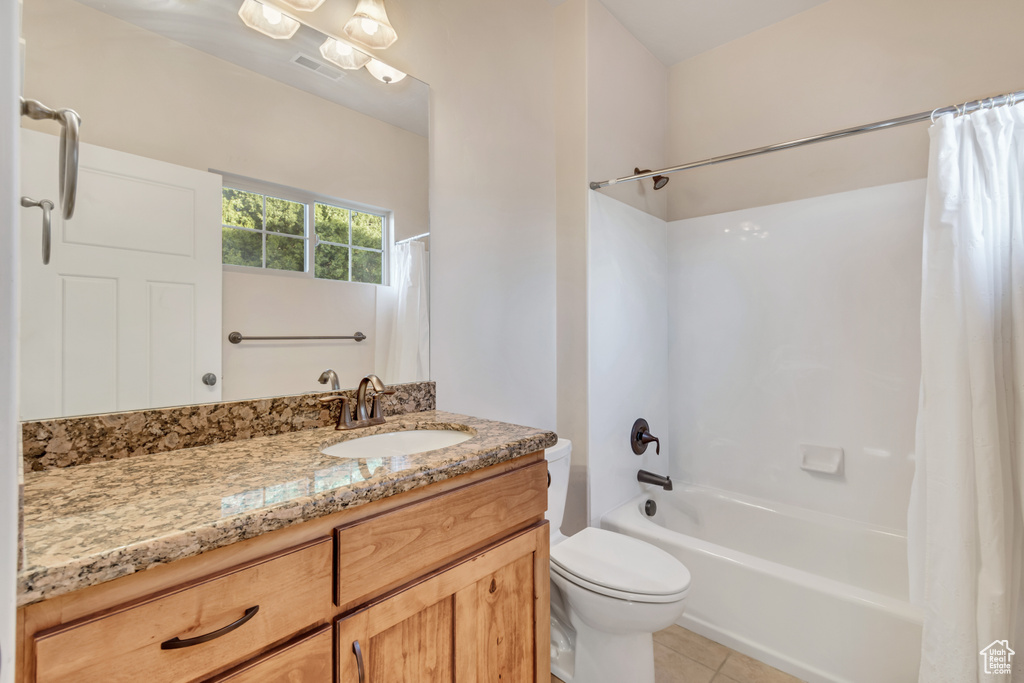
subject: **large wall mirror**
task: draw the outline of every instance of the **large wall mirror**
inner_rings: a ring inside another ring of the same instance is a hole
[[[77,200],[73,217],[62,219],[58,199],[59,124],[23,118],[21,159],[22,195],[55,202],[49,264],[41,259],[43,210],[21,209],[21,418],[30,420],[321,391],[320,373],[333,368],[346,389],[372,371],[389,384],[429,378],[428,259],[428,86],[398,71],[387,84],[364,69],[339,68],[352,54],[349,44],[321,50],[332,38],[302,23],[302,13],[250,0],[258,19],[278,28],[297,19],[291,38],[273,39],[242,22],[240,0],[23,0],[24,96],[53,108],[72,108],[82,117]],[[252,339],[256,337],[353,336],[365,339]]]

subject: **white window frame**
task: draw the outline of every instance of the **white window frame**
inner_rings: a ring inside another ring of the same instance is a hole
[[[376,206],[336,198],[308,191],[210,169],[214,173],[222,175],[222,189],[234,189],[306,205],[303,237],[266,230],[265,224],[260,230],[224,224],[222,219],[221,226],[263,234],[282,235],[288,238],[304,240],[304,271],[279,270],[262,265],[258,267],[221,263],[225,271],[251,274],[256,273],[276,276],[310,278],[323,282],[360,285],[387,286],[390,281],[390,252],[393,245],[393,212]],[[381,255],[382,263],[382,282],[378,284],[352,280],[352,262],[353,250],[375,252],[379,250],[352,245],[352,225],[351,214],[349,220],[349,244],[340,244],[319,239],[315,231],[315,206],[319,203],[358,212],[380,216],[383,222]],[[349,280],[336,280],[328,278],[315,278],[315,248],[320,243],[348,248],[349,258]],[[262,239],[263,263],[266,262],[266,238]]]

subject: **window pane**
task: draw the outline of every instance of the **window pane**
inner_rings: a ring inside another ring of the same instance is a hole
[[[304,204],[267,196],[266,203],[266,222],[267,230],[280,233],[300,236],[304,236],[305,208]]]
[[[353,281],[378,284],[382,284],[382,252],[376,252],[357,250],[353,250],[352,261]]]
[[[383,235],[383,217],[381,216],[352,211],[352,245],[376,249],[382,249]]]
[[[267,234],[267,268],[301,272],[304,271],[304,239],[295,238],[271,234]]]
[[[222,262],[225,264],[262,267],[262,237],[261,233],[245,231],[227,227],[222,227]]]
[[[321,240],[343,244],[349,244],[349,210],[338,207],[316,203],[314,220],[316,233]]]
[[[315,261],[315,277],[324,279],[341,280],[348,281],[348,256],[349,248],[325,244],[321,244],[316,246]]]
[[[222,194],[222,222],[227,225],[232,225],[260,230],[263,230],[263,196],[258,194],[228,188],[224,188]]]

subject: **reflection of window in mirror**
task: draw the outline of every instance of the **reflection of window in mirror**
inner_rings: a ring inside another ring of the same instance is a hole
[[[225,175],[222,197],[222,261],[224,265],[266,269],[270,271],[287,271],[320,279],[380,284],[387,284],[386,238],[390,212],[308,192]]]

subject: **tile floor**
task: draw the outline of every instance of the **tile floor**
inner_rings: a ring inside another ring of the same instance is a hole
[[[654,634],[655,663],[656,683],[801,683],[799,679],[676,625]],[[561,683],[557,677],[552,676],[552,683]]]

